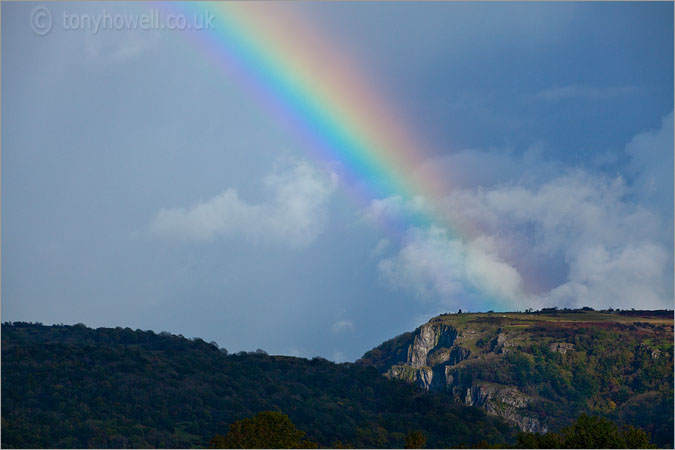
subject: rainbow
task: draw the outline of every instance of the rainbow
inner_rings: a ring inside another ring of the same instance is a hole
[[[208,11],[215,15],[214,28],[186,34],[198,41],[200,47],[218,63],[279,120],[295,132],[316,159],[339,162],[341,178],[366,201],[396,196],[408,201],[417,197],[431,199],[441,198],[452,186],[443,174],[426,170],[424,176],[414,176],[415,171],[431,154],[423,139],[411,133],[408,126],[386,99],[346,56],[343,49],[326,40],[297,9],[294,4],[285,2],[228,2],[218,3],[186,2],[177,3],[169,2],[164,5],[170,12],[185,14],[188,19]],[[464,236],[470,231],[428,211],[406,216],[406,226],[440,224],[453,236]]]
[[[368,198],[382,198],[394,195],[410,198],[420,195],[430,198],[439,197],[447,188],[441,176],[414,180],[411,173],[428,155],[422,140],[411,135],[405,122],[393,114],[395,110],[357,70],[340,49],[325,40],[297,10],[292,3],[249,2],[199,3],[177,4],[188,17],[196,17],[208,10],[215,13],[214,30],[190,33],[230,74],[234,76],[283,123],[291,127],[317,157],[340,162],[353,185],[361,185]]]

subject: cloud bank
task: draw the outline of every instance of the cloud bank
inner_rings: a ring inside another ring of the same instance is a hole
[[[532,156],[503,155],[503,168],[512,175],[509,182],[504,182],[504,174],[500,173],[480,185],[461,184],[442,200],[430,206],[441,219],[438,224],[425,228],[413,227],[406,232],[397,253],[382,259],[378,267],[382,277],[394,287],[412,291],[419,297],[454,307],[469,307],[480,303],[481,296],[517,309],[546,306],[577,307],[663,308],[672,307],[673,297],[673,189],[673,113],[664,118],[661,129],[636,135],[625,148],[630,159],[625,178],[554,165]],[[374,201],[368,214],[374,216],[419,211],[420,199],[407,202],[399,197]],[[490,158],[489,152],[468,151],[445,158],[441,163],[456,167],[457,160],[479,163]]]
[[[337,177],[335,173],[317,169],[304,162],[298,162],[285,170],[278,169],[263,179],[264,186],[272,192],[272,198],[268,201],[257,204],[250,204],[241,199],[236,189],[230,188],[212,198],[188,208],[161,209],[150,224],[150,230],[153,234],[164,237],[201,241],[206,241],[221,238],[245,237],[250,239],[278,241],[297,247],[302,247],[311,244],[323,230],[326,219],[326,206],[337,185]]]
[[[339,320],[332,324],[331,331],[335,334],[337,334],[345,332],[354,331],[355,327],[352,321],[342,319],[344,320]]]
[[[470,292],[466,289],[467,284],[482,286],[489,294],[499,297],[515,299],[520,292],[521,279],[517,271],[512,267],[501,260],[495,248],[495,241],[488,236],[483,236],[471,241],[450,237],[448,231],[436,226],[426,229],[414,228],[408,231],[404,239],[404,244],[397,255],[380,261],[378,268],[385,279],[395,286],[402,288],[412,287],[419,298],[426,299],[439,296],[445,305],[453,307],[461,306]]]

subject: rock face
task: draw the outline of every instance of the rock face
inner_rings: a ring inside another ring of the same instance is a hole
[[[413,343],[408,350],[408,358],[406,362],[414,367],[421,367],[427,365],[430,353],[443,349],[449,349],[453,344],[457,336],[456,329],[440,324],[436,324],[428,323],[419,328],[419,333],[415,335]]]
[[[568,351],[573,351],[574,349],[574,344],[568,343],[553,343],[551,344],[550,345],[550,350],[554,352],[558,352],[564,354]]]
[[[408,346],[405,360],[393,365],[384,373],[386,377],[404,380],[415,384],[427,391],[449,390],[456,393],[457,401],[484,409],[488,413],[503,417],[524,431],[546,432],[546,427],[539,420],[523,412],[522,409],[531,403],[532,399],[514,387],[499,385],[492,383],[475,383],[468,387],[465,395],[461,395],[459,381],[456,375],[456,367],[471,357],[471,350],[461,345],[461,341],[471,341],[476,339],[476,332],[471,329],[458,330],[452,326],[432,321],[418,328],[413,334],[412,341]],[[497,334],[490,344],[491,351],[498,354],[507,353],[511,344],[508,336],[499,329]]]
[[[481,383],[477,382],[467,389],[464,401],[467,405],[480,407],[486,410],[490,414],[498,415],[517,425],[522,431],[544,433],[547,431],[547,427],[541,424],[537,418],[523,414],[520,409],[529,405],[532,401],[531,397],[524,394],[514,387],[510,386],[500,385],[493,383]]]
[[[442,314],[416,329],[386,341],[366,353],[357,363],[372,367],[385,376],[406,381],[430,392],[443,392],[442,398],[483,409],[488,414],[500,416],[523,431],[538,432],[561,429],[576,420],[581,413],[615,417],[624,423],[643,427],[644,417],[653,417],[650,433],[662,442],[672,442],[672,408],[673,320],[672,311],[621,311],[563,310],[551,309],[535,312]]]
[[[441,377],[435,377],[433,368],[452,360],[459,360],[466,352],[458,351],[453,345],[457,337],[457,332],[454,328],[441,324],[426,323],[415,332],[412,342],[408,347],[406,360],[400,364],[395,365],[385,372],[386,377],[402,379],[416,384],[428,391],[439,388],[443,389],[445,384],[444,377],[444,370]]]
[[[389,378],[399,379],[413,383],[428,391],[432,383],[433,377],[433,372],[431,368],[427,367],[423,367],[415,368],[408,365],[397,365],[390,368],[385,374]]]

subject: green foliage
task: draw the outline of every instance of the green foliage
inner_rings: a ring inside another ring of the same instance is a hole
[[[234,449],[279,448],[297,449],[302,448],[318,448],[318,443],[302,439],[305,433],[297,429],[288,416],[278,411],[262,411],[252,418],[245,418],[230,425],[228,433],[225,437],[217,435],[209,442],[209,448],[230,448]]]
[[[494,444],[488,443],[485,439],[478,442],[471,444],[463,444],[455,448],[466,449],[494,449],[513,448],[510,446],[508,446],[502,443],[500,444]]]
[[[228,448],[226,442],[225,437],[219,434],[216,434],[209,442],[208,448],[211,449],[223,449]]]
[[[634,449],[657,448],[650,441],[648,435],[643,430],[630,426],[620,429],[614,422],[602,417],[583,415],[573,424],[564,428],[558,433],[539,434],[533,433],[520,433],[517,438],[517,448],[548,448],[579,449],[583,448],[592,449],[599,448],[615,449],[629,448]]]
[[[477,409],[457,405],[449,393],[429,395],[407,383],[382,377],[375,369],[355,364],[335,364],[319,358],[310,360],[253,353],[229,355],[222,349],[198,339],[190,340],[180,336],[119,328],[90,329],[83,326],[46,326],[22,323],[2,326],[2,448],[125,448],[184,448],[223,445],[229,424],[253,416],[261,411],[283,411],[299,429],[305,431],[307,440],[326,446],[339,442],[356,448],[403,447],[406,432],[411,429],[422,430],[428,437],[428,445],[435,448],[453,447],[462,442],[476,443],[482,439],[507,443],[515,441],[515,430],[504,422]]]
[[[449,314],[439,316],[431,321],[461,333],[449,350],[449,354],[460,354],[463,349],[471,351],[458,365],[455,360],[429,360],[437,365],[432,368],[450,380],[446,390],[454,393],[455,401],[463,402],[468,389],[480,383],[514,387],[534,400],[518,411],[525,416],[536,418],[551,430],[558,430],[569,425],[582,414],[598,415],[619,423],[640,427],[650,433],[654,442],[661,447],[673,448],[673,311],[593,311],[588,308],[580,310],[552,309],[545,311],[521,314],[517,313]],[[415,336],[408,333],[366,353],[360,362],[374,367],[384,374],[390,367],[389,362],[404,357]],[[399,361],[399,374],[413,369]],[[559,351],[558,343],[565,345],[565,353]]]
[[[419,431],[410,431],[406,437],[404,449],[420,449],[424,448],[427,440],[426,436],[423,432]]]

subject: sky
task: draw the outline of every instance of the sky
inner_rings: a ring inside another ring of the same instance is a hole
[[[161,330],[216,342],[232,352],[263,349],[271,353],[352,361],[385,340],[412,329],[442,312],[535,309],[549,307],[673,308],[673,3],[406,3],[251,3],[251,23],[212,4],[110,3],[2,3],[2,320]],[[87,19],[147,14],[159,17],[215,17],[213,28],[177,29],[84,26]],[[276,58],[313,106],[328,113],[323,123],[281,90],[275,70],[263,70],[266,54]],[[359,140],[354,158],[329,131],[348,123],[376,141]],[[236,28],[260,50],[237,54]],[[377,147],[371,171],[361,163],[369,147]],[[384,190],[377,183],[389,176],[398,184]]]

